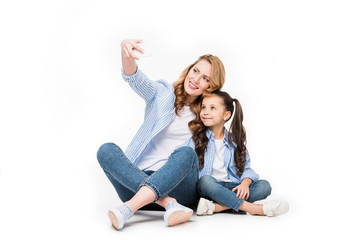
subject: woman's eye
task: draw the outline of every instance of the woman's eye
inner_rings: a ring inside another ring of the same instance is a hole
[[[205,109],[204,105],[203,107],[202,105],[201,109]]]
[[[212,110],[216,109],[214,108],[216,107],[211,107]]]
[[[205,77],[202,78],[207,82],[209,82],[209,79]]]
[[[196,73],[197,73],[197,70],[195,69],[192,70]]]

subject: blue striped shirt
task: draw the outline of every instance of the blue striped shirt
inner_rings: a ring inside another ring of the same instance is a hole
[[[237,174],[237,168],[235,164],[234,158],[234,154],[235,150],[229,143],[228,132],[225,127],[224,141],[225,145],[224,158],[224,165],[227,171],[229,180],[235,183],[240,183],[245,178],[249,178],[253,181],[257,181],[259,179],[259,175],[250,167],[250,159],[248,150],[246,156],[246,162],[243,173],[239,177]],[[206,151],[204,155],[204,164],[203,168],[199,171],[199,178],[205,175],[211,175],[213,168],[214,159],[215,155],[215,142],[214,135],[208,127],[206,134],[209,140]],[[191,147],[195,150],[195,145],[191,137],[187,142],[182,145]],[[234,143],[235,147],[237,145]]]
[[[163,80],[152,81],[138,68],[136,73],[132,75],[126,75],[122,68],[122,75],[124,79],[138,95],[144,99],[146,103],[144,121],[140,128],[126,150],[125,153],[129,160],[136,165],[144,152],[150,141],[176,117],[174,104],[175,98],[174,89],[172,85]]]

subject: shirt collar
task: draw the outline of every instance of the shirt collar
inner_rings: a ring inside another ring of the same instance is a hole
[[[227,141],[229,141],[228,136],[229,131],[224,127],[224,143],[228,146],[229,146],[229,142]],[[208,127],[206,131],[206,136],[207,136],[209,140],[215,140],[214,138],[214,134]]]

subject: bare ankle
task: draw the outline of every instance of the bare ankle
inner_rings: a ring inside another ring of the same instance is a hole
[[[164,197],[155,202],[157,204],[165,208],[168,202],[173,201],[177,202],[176,199],[168,196]]]
[[[263,209],[263,205],[261,204],[256,204],[259,206],[258,215],[262,215],[263,217],[264,214]]]
[[[214,214],[216,212],[220,212],[230,209],[230,208],[217,203],[214,203],[215,209],[214,210]]]
[[[239,210],[245,211],[252,215],[264,215],[262,206],[261,204],[257,204],[251,203],[244,201],[242,205],[240,206]]]

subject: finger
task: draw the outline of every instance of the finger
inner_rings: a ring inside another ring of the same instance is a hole
[[[245,195],[245,191],[243,190],[242,189],[240,196],[241,199],[244,199]]]
[[[127,50],[126,49],[122,49],[123,52],[127,58],[130,58],[130,56]]]
[[[131,58],[133,58],[135,60],[139,60],[139,57],[133,52],[130,53]]]
[[[144,53],[144,52],[143,48],[136,44],[132,44],[132,48],[137,50],[142,53]]]
[[[126,45],[126,49],[128,53],[130,58],[132,58],[136,60],[140,59],[139,58],[134,52],[133,50],[133,46],[131,44],[127,44],[129,45]]]
[[[247,200],[249,197],[249,192],[246,192],[245,196],[245,200]]]
[[[137,60],[140,58],[135,54],[134,49],[135,49],[142,53],[144,53],[144,51],[141,47],[134,43],[134,41],[130,41],[132,42],[128,42],[126,45],[127,52],[129,53],[130,57],[136,60]],[[141,41],[140,39],[139,41]]]
[[[144,41],[141,39],[134,39],[133,41],[138,44],[138,43],[142,43]]]
[[[244,198],[246,201],[249,197],[249,190],[246,189],[244,196]]]
[[[121,50],[124,55],[128,58],[130,58],[130,56],[127,50],[126,43],[121,43]]]
[[[123,49],[126,54],[129,58],[132,58],[131,53],[132,55],[132,48],[131,44],[127,43],[125,44]]]
[[[242,194],[241,189],[238,189],[238,192],[237,197],[240,198],[241,198],[241,192]]]

